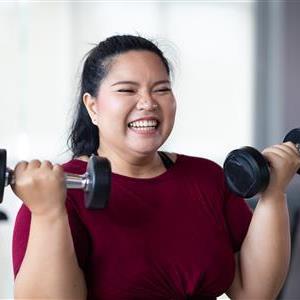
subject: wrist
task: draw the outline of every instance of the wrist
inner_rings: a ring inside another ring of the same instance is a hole
[[[281,201],[281,200],[285,201],[286,199],[286,194],[284,190],[278,189],[266,189],[262,194],[261,192],[261,197],[259,197],[263,200],[268,201],[269,198],[270,200],[271,201]]]
[[[38,212],[32,212],[31,215],[32,219],[35,219],[36,221],[43,222],[47,222],[52,223],[56,221],[57,220],[61,220],[67,217],[68,216],[67,211],[65,206],[63,207],[57,208],[42,212],[36,213]]]

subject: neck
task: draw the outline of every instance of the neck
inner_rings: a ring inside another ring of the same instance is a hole
[[[157,152],[149,153],[145,154],[137,153],[133,153],[113,151],[107,151],[103,145],[98,150],[98,155],[108,158],[110,160],[113,173],[136,178],[149,178],[157,176],[161,174],[166,170]]]

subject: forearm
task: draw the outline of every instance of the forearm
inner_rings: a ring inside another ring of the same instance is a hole
[[[240,276],[243,294],[243,298],[248,298],[271,299],[276,297],[282,286],[288,271],[290,256],[290,244],[289,217],[285,194],[277,194],[271,195],[264,195],[260,200],[255,210],[248,232],[241,249],[239,261],[240,271]]]
[[[18,274],[15,281],[15,298],[49,298],[62,299],[66,298],[73,299],[85,299],[86,295],[86,291],[84,279],[81,271],[78,265],[69,225],[67,213],[60,216],[48,218],[43,216],[36,216],[32,215],[29,239],[25,255]]]

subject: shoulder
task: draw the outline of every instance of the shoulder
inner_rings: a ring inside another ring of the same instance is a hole
[[[185,165],[190,167],[193,169],[199,169],[207,171],[209,170],[213,172],[222,173],[222,169],[223,170],[221,166],[215,162],[209,159],[203,157],[199,157],[190,155],[182,154],[177,154],[177,159],[179,159],[184,162]]]
[[[193,178],[194,180],[201,181],[202,183],[206,182],[210,182],[210,183],[219,185],[223,185],[224,179],[224,174],[223,169],[220,165],[215,162],[211,160],[206,158],[188,155],[182,154],[177,154],[178,167],[181,173],[183,173],[185,177]]]
[[[70,160],[62,164],[62,167],[64,171],[65,172],[79,174],[85,173],[87,165],[88,159],[88,157],[82,156],[83,157],[78,157]]]

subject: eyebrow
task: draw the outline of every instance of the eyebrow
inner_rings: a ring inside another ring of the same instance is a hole
[[[119,81],[117,82],[112,84],[111,86],[119,85],[122,84],[126,84],[139,85],[139,83],[134,81]],[[170,84],[170,81],[168,80],[162,80],[155,82],[154,85],[163,84],[165,83]]]

